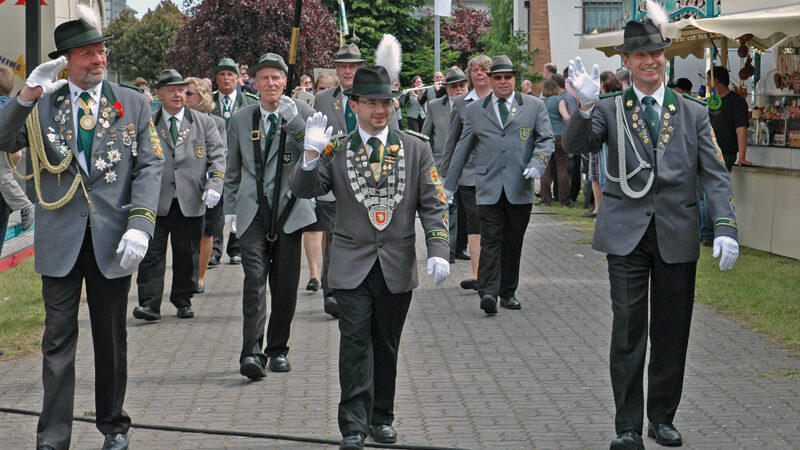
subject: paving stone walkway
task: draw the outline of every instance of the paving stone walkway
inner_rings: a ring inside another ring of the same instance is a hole
[[[460,290],[458,282],[470,275],[469,261],[459,261],[451,268],[451,278],[436,287],[425,273],[424,245],[418,232],[417,253],[421,286],[416,290],[401,344],[397,382],[396,421],[400,445],[498,449],[606,448],[613,437],[613,400],[607,366],[611,316],[605,256],[578,242],[586,238],[558,219],[535,208],[526,234],[518,296],[523,306],[521,311],[502,310],[490,318],[479,309],[477,295]],[[241,341],[242,267],[224,264],[207,272],[206,293],[194,298],[195,320],[179,320],[167,300],[162,310],[165,319],[151,324],[129,318],[129,380],[125,407],[135,423],[306,437],[339,442],[336,412],[339,393],[337,363],[338,323],[323,312],[321,294],[306,294],[303,272],[289,355],[293,370],[287,374],[268,373],[266,379],[253,383],[239,375],[237,362]],[[675,422],[688,449],[800,448],[800,380],[786,375],[800,371],[800,361],[761,337],[703,306],[695,307],[683,398]],[[330,444],[132,428],[130,435],[132,449],[309,448],[338,448]],[[41,408],[41,360],[37,356],[18,360],[0,359],[0,407],[35,411]],[[83,307],[80,316],[81,335],[77,354],[76,416],[91,418],[93,409],[93,361],[87,308]],[[0,412],[0,449],[33,448],[35,441],[36,417]],[[75,422],[71,448],[84,449],[99,448],[103,439],[92,423]],[[135,286],[130,294],[129,311],[137,304]],[[652,440],[644,439],[648,448],[658,447]]]

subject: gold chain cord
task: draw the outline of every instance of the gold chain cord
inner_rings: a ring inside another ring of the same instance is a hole
[[[80,184],[85,198],[91,210],[92,206],[81,175],[77,173],[74,178],[67,193],[60,199],[54,202],[45,202],[42,196],[40,174],[42,170],[46,170],[50,173],[58,175],[60,181],[60,174],[68,168],[74,156],[70,151],[56,167],[50,164],[45,152],[39,119],[39,102],[26,120],[30,153],[33,173],[29,175],[23,175],[11,164],[10,154],[6,153],[5,158],[16,175],[23,180],[27,181],[33,178],[36,194],[40,205],[47,210],[59,209],[72,200]]]

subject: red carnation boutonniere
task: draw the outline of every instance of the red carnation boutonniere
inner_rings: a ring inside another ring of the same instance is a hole
[[[124,117],[124,114],[121,103],[119,102],[117,102],[112,105],[112,107],[117,111],[117,115],[121,118]]]

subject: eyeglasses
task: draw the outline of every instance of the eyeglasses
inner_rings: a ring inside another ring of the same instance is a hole
[[[85,58],[97,55],[101,57],[106,57],[111,53],[111,49],[107,48],[103,48],[98,50],[84,50],[77,53],[77,56],[81,58]]]
[[[503,80],[510,80],[512,79],[516,76],[512,74],[497,74],[491,76],[492,80],[498,81]]]
[[[392,104],[391,98],[386,100],[372,100],[362,101],[360,100],[357,102],[365,105],[370,108],[382,107],[383,108],[389,108]]]
[[[192,96],[197,94],[196,92],[188,91],[187,89],[186,94],[188,96]]]

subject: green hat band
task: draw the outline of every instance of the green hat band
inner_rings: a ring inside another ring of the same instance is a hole
[[[72,37],[68,39],[63,40],[60,44],[59,48],[68,48],[78,46],[83,43],[93,39],[102,37],[96,29],[91,29]]]
[[[445,83],[445,84],[458,82],[462,81],[466,81],[466,77],[463,75],[457,75],[450,77],[446,78]]]
[[[650,35],[630,37],[624,39],[625,46],[630,47],[642,47],[649,44],[661,44],[665,42],[662,39],[660,34],[650,34]]]
[[[363,59],[361,55],[350,53],[342,53],[344,54],[340,54],[336,55],[336,60],[345,59]]]
[[[179,77],[169,77],[162,80],[159,80],[158,85],[163,86],[169,84],[174,84],[176,83],[181,84],[185,83],[188,84],[183,78]]]
[[[491,67],[490,72],[507,71],[514,71],[513,66],[508,64],[498,64]]]

